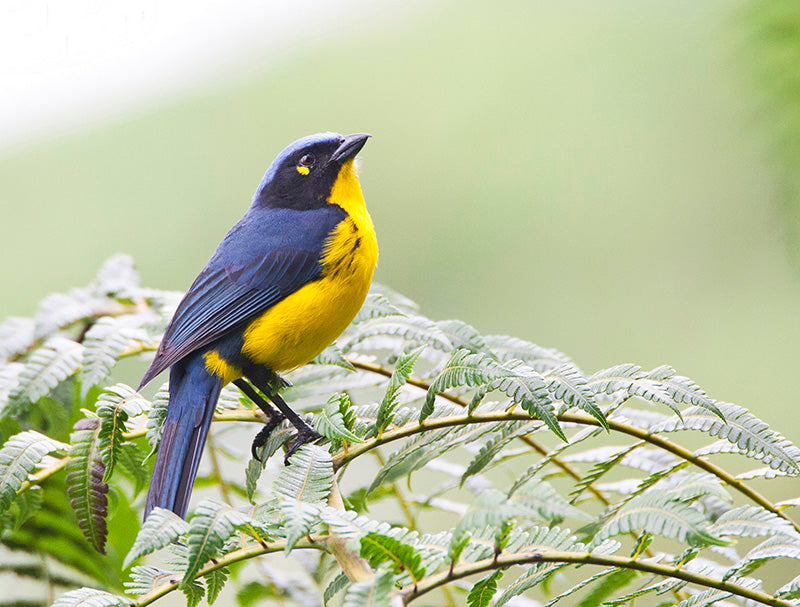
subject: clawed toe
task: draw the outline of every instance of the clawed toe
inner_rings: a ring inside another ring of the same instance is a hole
[[[307,427],[299,429],[295,440],[286,452],[284,460],[285,465],[290,465],[290,457],[303,445],[318,440],[322,436],[308,426]]]

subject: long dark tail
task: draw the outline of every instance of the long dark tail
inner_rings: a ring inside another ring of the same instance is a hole
[[[181,517],[185,515],[200,459],[216,404],[223,384],[222,380],[206,371],[202,356],[196,356],[174,365],[170,371],[170,397],[164,429],[155,462],[144,511],[145,519],[154,507],[170,509]]]

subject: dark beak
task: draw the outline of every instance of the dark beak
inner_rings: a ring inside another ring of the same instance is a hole
[[[372,136],[365,133],[356,133],[345,137],[339,146],[334,152],[331,157],[331,162],[343,163],[348,160],[356,156],[365,144],[367,139]]]

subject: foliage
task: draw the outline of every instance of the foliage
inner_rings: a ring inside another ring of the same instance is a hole
[[[587,374],[561,352],[507,336],[484,335],[461,321],[427,319],[408,298],[376,285],[350,329],[313,363],[288,375],[287,401],[310,420],[323,438],[296,451],[287,468],[280,456],[263,463],[243,459],[264,415],[231,385],[221,394],[188,520],[156,508],[143,525],[138,524],[151,460],[145,454],[157,447],[168,398],[165,385],[151,398],[130,388],[120,359],[144,359],[155,348],[180,295],[142,287],[129,257],[111,258],[89,287],[47,297],[33,319],[12,318],[0,325],[0,517],[3,546],[15,555],[4,560],[4,575],[38,582],[44,590],[39,598],[0,597],[0,605],[23,604],[54,605],[147,605],[172,592],[183,592],[188,605],[234,599],[244,607],[269,599],[287,605],[393,606],[426,600],[438,605],[492,606],[553,604],[608,605],[800,604],[800,525],[790,516],[800,497],[776,504],[751,486],[750,480],[800,475],[800,450],[743,407],[714,400],[696,384],[667,365],[648,370],[621,363]],[[293,429],[284,422],[260,451],[263,461],[292,441]],[[788,563],[778,584],[757,578],[764,564]],[[295,562],[290,569],[271,565],[279,552]],[[752,459],[762,467],[742,472],[741,465]]]

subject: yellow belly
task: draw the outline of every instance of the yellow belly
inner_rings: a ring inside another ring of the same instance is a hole
[[[346,276],[342,271],[306,285],[271,308],[249,325],[244,334],[243,353],[255,362],[262,364],[277,372],[293,369],[311,361],[343,332],[358,312],[367,294],[373,270],[363,268]]]
[[[372,222],[367,212],[352,161],[342,168],[328,202],[340,205],[348,212],[348,217],[338,225],[326,242],[322,257],[323,277],[306,285],[271,308],[251,323],[244,332],[243,352],[248,358],[277,372],[294,369],[312,360],[344,331],[362,306],[370,285],[378,254],[377,242]]]

